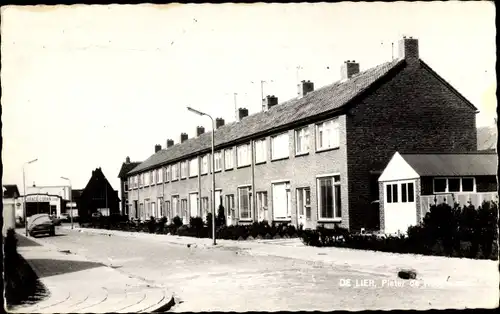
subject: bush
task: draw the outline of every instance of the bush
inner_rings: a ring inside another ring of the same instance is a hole
[[[182,219],[178,216],[175,216],[172,221],[175,226],[177,226],[177,228],[183,225]]]
[[[148,222],[147,221],[147,226],[149,233],[155,233],[156,229],[156,222],[154,217],[152,216],[150,216],[150,218]]]
[[[316,230],[299,230],[299,235],[303,243],[312,246],[332,246],[400,253],[407,253],[431,255],[438,255],[498,260],[498,204],[494,202],[484,202],[477,210],[471,205],[461,207],[457,204],[452,207],[446,204],[433,205],[420,225],[408,227],[407,235],[393,236],[380,236],[355,233],[349,233],[347,229],[335,226],[332,230],[319,225]]]
[[[221,204],[218,209],[218,213],[216,219],[216,227],[225,227],[226,225],[226,221],[225,210],[222,204]]]

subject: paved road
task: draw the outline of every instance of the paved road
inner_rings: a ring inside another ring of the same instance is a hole
[[[357,272],[343,267],[294,259],[290,259],[270,256],[251,256],[242,249],[189,247],[166,243],[159,236],[157,240],[102,235],[65,230],[58,230],[59,234],[68,234],[68,236],[48,237],[39,240],[86,256],[92,260],[114,266],[122,272],[163,286],[174,293],[180,302],[171,310],[175,312],[190,311],[239,311],[316,310],[411,309],[485,307],[485,298],[491,298],[491,292],[482,287],[446,286],[418,287],[410,286],[409,282],[392,277]],[[341,285],[348,280],[350,280],[350,286]],[[365,287],[355,286],[362,283]],[[397,285],[404,282],[403,287]]]

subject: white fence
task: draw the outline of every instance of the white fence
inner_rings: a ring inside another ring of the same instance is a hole
[[[471,204],[475,206],[476,208],[481,205],[485,201],[498,201],[499,197],[497,192],[486,192],[482,193],[453,193],[430,195],[420,196],[422,219],[429,210],[431,205],[445,203],[451,206],[456,203],[460,204],[460,206]]]

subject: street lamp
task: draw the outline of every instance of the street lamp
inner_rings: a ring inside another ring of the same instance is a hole
[[[70,215],[71,225],[71,229],[73,229],[73,213],[72,196],[72,187],[71,180],[65,177],[61,176],[61,179],[66,180],[69,182],[69,191]]]
[[[31,164],[37,161],[39,159],[35,159],[24,163],[23,166],[23,188],[24,192],[23,205],[24,214],[25,230],[25,235],[28,236],[28,230],[27,217],[26,198],[26,193],[25,174],[25,166],[29,164]]]
[[[214,138],[215,126],[214,119],[208,114],[197,110],[190,107],[187,107],[188,110],[201,116],[207,116],[211,119],[212,123],[212,159],[211,165],[212,179],[212,225],[213,241],[213,245],[216,245],[215,226],[215,211],[216,213],[215,204],[215,173],[214,168],[215,164],[214,149]]]

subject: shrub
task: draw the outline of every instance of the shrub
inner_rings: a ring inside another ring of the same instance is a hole
[[[182,219],[178,216],[175,216],[172,221],[175,226],[177,226],[177,228],[183,225]]]
[[[150,216],[150,218],[148,222],[147,221],[147,226],[149,233],[154,233],[156,230],[156,222],[154,217],[152,216]]]
[[[225,209],[224,208],[222,204],[221,204],[218,209],[218,213],[216,219],[216,227],[225,227],[226,225]]]

